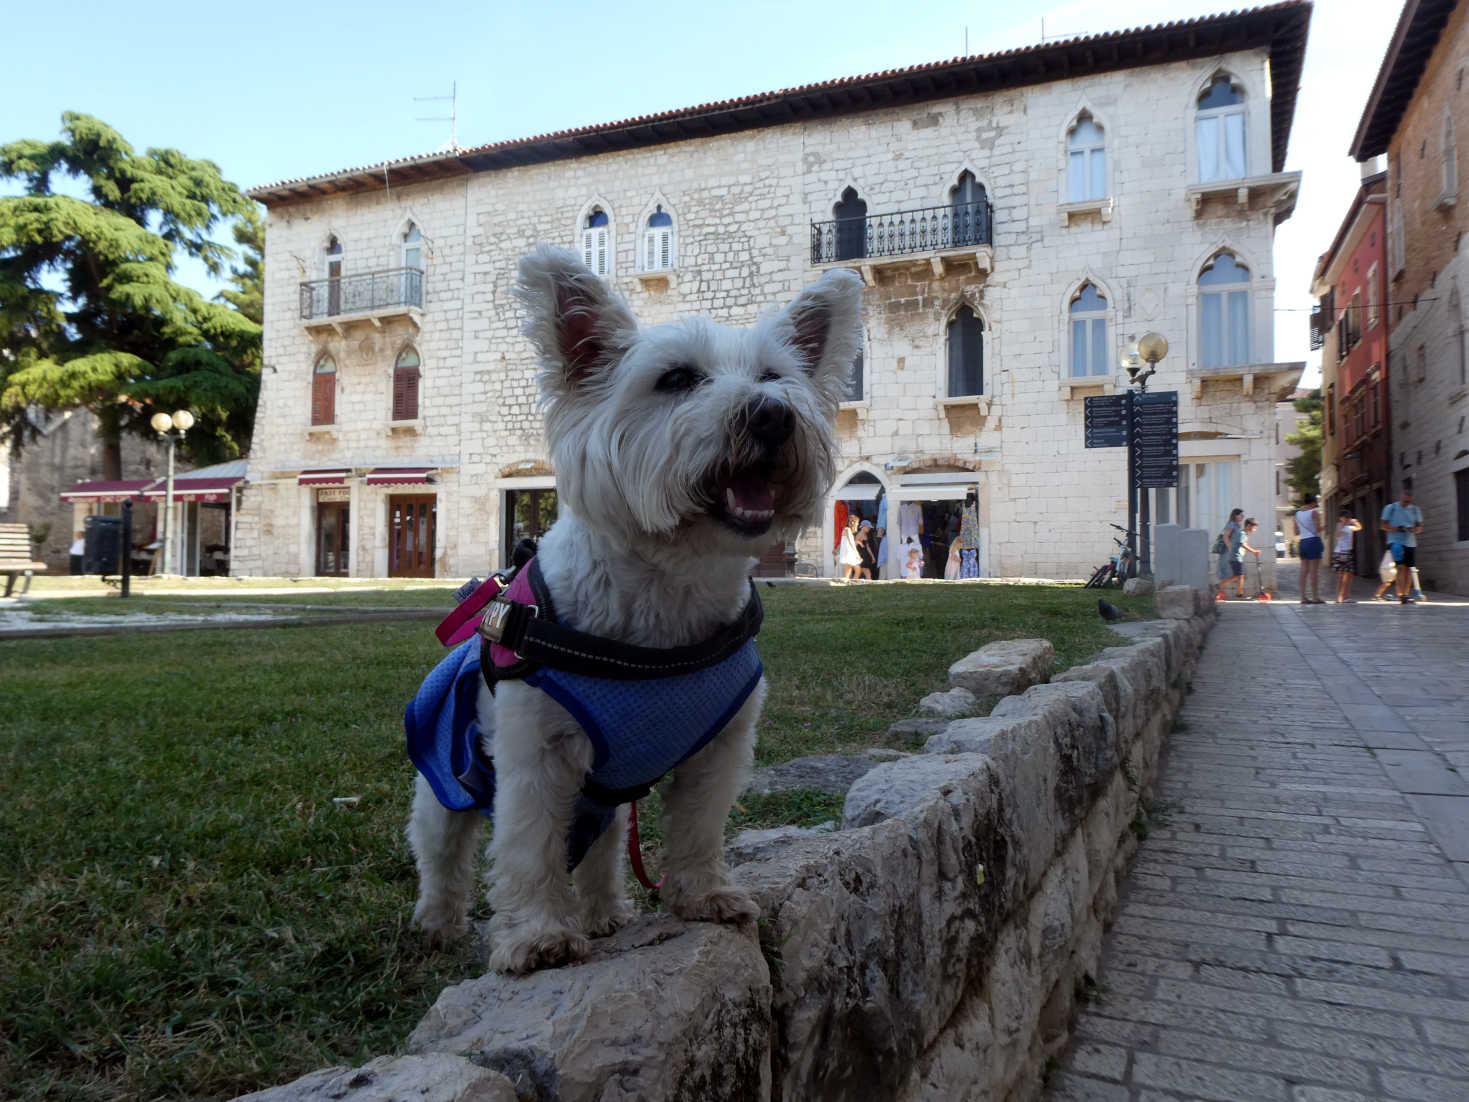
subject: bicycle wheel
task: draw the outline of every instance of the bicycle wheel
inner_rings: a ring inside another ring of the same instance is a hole
[[[1098,568],[1091,577],[1085,584],[1084,588],[1100,588],[1104,586],[1113,569],[1113,563],[1107,562]]]

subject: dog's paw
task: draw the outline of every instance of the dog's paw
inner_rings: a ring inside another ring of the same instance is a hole
[[[732,887],[726,887],[697,896],[669,899],[668,904],[671,911],[680,918],[691,921],[703,921],[739,925],[755,922],[760,916],[759,906],[747,894]]]
[[[461,939],[469,933],[470,923],[462,909],[450,907],[427,907],[420,903],[415,909],[412,922],[421,932],[425,940],[430,946],[443,947]]]
[[[608,936],[624,926],[636,916],[631,906],[621,899],[614,903],[605,905],[600,904],[584,907],[582,914],[582,927],[590,937],[597,938]]]
[[[532,934],[527,931],[514,931],[496,936],[489,961],[490,968],[495,971],[510,974],[524,974],[544,968],[566,965],[584,958],[590,950],[589,938],[566,927]]]

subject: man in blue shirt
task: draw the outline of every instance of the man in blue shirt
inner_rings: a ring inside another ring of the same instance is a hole
[[[1383,510],[1380,524],[1397,567],[1396,587],[1401,605],[1412,603],[1413,568],[1416,564],[1416,536],[1422,532],[1423,524],[1422,512],[1413,502],[1412,480],[1404,480],[1399,501],[1389,503]]]

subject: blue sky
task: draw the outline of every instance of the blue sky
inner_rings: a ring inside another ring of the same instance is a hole
[[[449,123],[416,120],[448,113],[448,104],[415,99],[446,95],[457,80],[458,142],[470,146],[839,77],[960,56],[980,53],[1031,45],[1046,37],[1095,33],[1219,12],[1238,5],[1225,0],[1133,0],[1125,5],[932,1],[916,6],[853,0],[836,5],[789,0],[745,0],[736,4],[589,3],[584,0],[489,3],[275,0],[229,5],[161,0],[145,5],[75,0],[47,4],[8,0],[3,22],[13,49],[0,69],[0,140],[56,137],[64,109],[94,114],[117,129],[136,147],[168,146],[217,163],[242,188],[435,150],[450,141]],[[1318,0],[1287,168],[1307,170],[1297,211],[1277,234],[1277,359],[1317,359],[1305,347],[1310,274],[1355,192],[1359,170],[1345,153],[1401,5],[1395,0]]]

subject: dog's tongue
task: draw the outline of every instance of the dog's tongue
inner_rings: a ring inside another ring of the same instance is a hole
[[[732,505],[746,513],[760,514],[773,512],[775,505],[773,496],[767,484],[760,480],[746,477],[733,479],[728,485],[726,491],[726,506]]]

